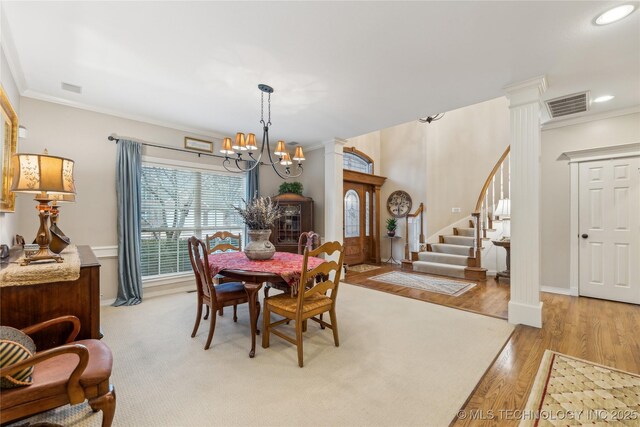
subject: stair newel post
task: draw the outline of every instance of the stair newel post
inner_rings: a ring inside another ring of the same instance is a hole
[[[482,242],[481,219],[481,212],[475,212],[471,214],[474,219],[475,227],[475,234],[474,249],[476,261],[476,266],[481,268],[481,258]]]
[[[405,217],[405,254],[404,259],[408,260],[412,259],[410,257],[410,247],[409,240],[410,242],[409,229],[409,217],[410,213],[406,213],[408,214]]]

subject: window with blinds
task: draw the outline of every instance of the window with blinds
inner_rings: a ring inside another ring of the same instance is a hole
[[[245,175],[230,174],[222,172],[144,164],[142,170],[141,184],[142,188],[141,196],[142,200],[141,213],[142,218],[141,239],[141,266],[143,278],[187,272],[192,272],[187,247],[187,240],[192,234],[202,239],[208,234],[212,234],[219,230],[226,230],[235,233],[245,231],[241,217],[233,210],[232,205],[238,205],[245,196]]]

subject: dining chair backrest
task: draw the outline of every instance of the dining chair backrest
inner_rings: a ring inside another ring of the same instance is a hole
[[[208,255],[205,244],[201,240],[194,236],[193,236],[188,239],[188,249],[190,261],[196,278],[197,290],[199,296],[205,296],[211,299],[212,303],[217,303],[216,299],[216,295],[209,267]]]
[[[310,297],[315,294],[320,294],[324,295],[331,290],[330,297],[335,305],[335,303],[343,266],[344,254],[344,246],[339,242],[335,241],[324,243],[316,249],[312,250],[305,249],[300,284],[298,293],[297,310],[298,314],[301,315],[305,299]],[[307,271],[308,267],[308,259],[311,257],[317,257],[321,255],[330,256],[337,252],[338,254],[338,260],[329,260],[312,269]],[[322,278],[317,281],[316,278]]]
[[[309,232],[304,232],[300,235],[298,243],[298,254],[303,256],[305,248],[311,250],[318,248],[321,244],[321,240],[319,235],[313,231],[307,231]]]
[[[218,251],[224,252],[229,251],[242,251],[242,242],[241,233],[236,234],[226,231],[219,231],[211,235],[206,235],[205,239],[206,243],[207,253],[211,254]],[[213,247],[211,246],[213,242]]]

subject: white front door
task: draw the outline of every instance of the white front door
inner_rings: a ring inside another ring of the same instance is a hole
[[[640,304],[640,157],[579,163],[579,230],[580,234],[579,263],[579,295],[612,300]]]

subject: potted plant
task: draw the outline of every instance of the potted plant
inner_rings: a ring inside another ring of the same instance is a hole
[[[270,198],[259,197],[247,202],[243,201],[245,204],[245,208],[232,206],[240,215],[248,228],[247,235],[249,241],[244,250],[246,256],[252,260],[266,260],[272,258],[276,250],[275,247],[269,240],[272,231],[271,230],[276,220],[280,218],[281,214],[277,204],[273,203]]]
[[[293,194],[302,195],[303,189],[303,184],[299,182],[284,182],[279,186],[279,190],[278,190],[280,195],[285,194]]]
[[[397,220],[394,218],[388,218],[386,222],[387,235],[390,237],[394,237],[397,226]]]

